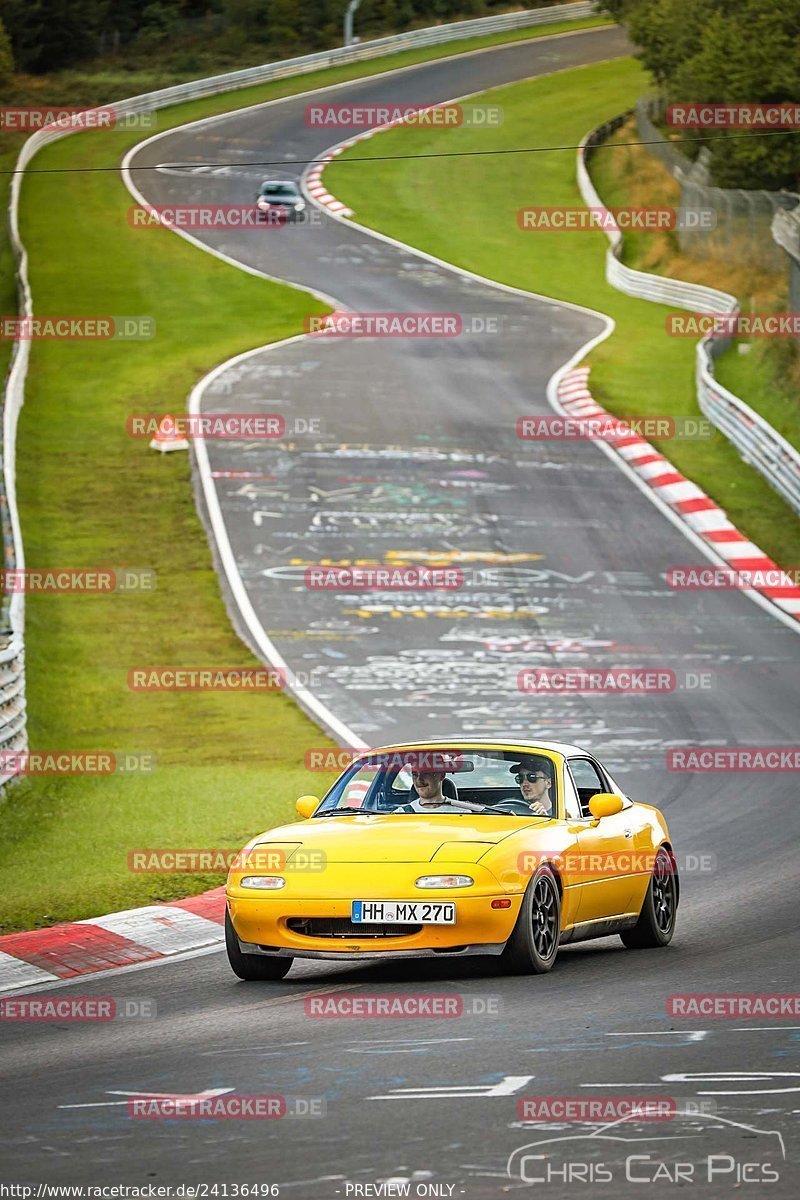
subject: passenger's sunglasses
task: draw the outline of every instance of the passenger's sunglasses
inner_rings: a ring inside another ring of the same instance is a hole
[[[525,780],[532,782],[536,782],[542,780],[547,780],[547,776],[543,774],[530,772],[519,772],[514,777],[517,783],[520,784]]]

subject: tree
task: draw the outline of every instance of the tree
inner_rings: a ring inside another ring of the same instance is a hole
[[[2,20],[0,20],[0,90],[6,87],[11,83],[14,73],[14,63],[11,42]]]
[[[92,57],[98,52],[100,36],[108,15],[111,0],[4,0],[0,13],[10,36],[15,60],[21,70],[37,73],[58,69]]]
[[[640,59],[651,72],[667,102],[744,103],[795,103],[800,91],[800,55],[797,50],[800,33],[800,0],[693,0],[604,0],[603,7],[626,27],[637,48]],[[714,134],[714,141],[707,141],[713,182],[722,187],[796,189],[800,178],[800,139],[796,135],[740,137],[741,131],[699,130],[698,135]]]

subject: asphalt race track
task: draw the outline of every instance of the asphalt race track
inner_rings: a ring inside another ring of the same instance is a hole
[[[208,244],[249,266],[326,294],[354,311],[435,311],[479,318],[474,332],[450,339],[302,339],[258,353],[222,372],[204,392],[203,411],[281,413],[296,434],[278,443],[207,442],[228,535],[254,608],[282,656],[319,699],[367,743],[454,732],[534,735],[579,742],[597,752],[634,798],[662,806],[684,866],[677,937],[666,951],[629,952],[615,939],[564,950],[550,976],[506,979],[483,960],[350,966],[298,962],[283,984],[239,984],[218,951],[74,984],[73,993],[155,1001],[157,1017],[90,1025],[9,1026],[2,1063],[3,1091],[14,1098],[0,1132],[0,1147],[15,1176],[74,1183],[277,1184],[285,1197],[380,1195],[363,1186],[409,1181],[412,1194],[489,1198],[530,1186],[549,1196],[666,1194],[680,1184],[688,1194],[796,1196],[800,1180],[798,1025],[789,1020],[683,1020],[665,1015],[672,993],[790,993],[796,972],[798,795],[791,774],[669,774],[666,749],[686,745],[792,745],[797,738],[796,686],[800,644],[796,631],[739,592],[672,592],[662,577],[668,566],[703,562],[701,555],[599,448],[587,443],[519,442],[516,417],[550,412],[545,389],[550,375],[603,327],[592,314],[492,288],[315,211],[314,224],[264,232],[207,234]],[[145,146],[134,158],[133,180],[152,203],[248,202],[265,176],[299,178],[302,169],[237,167],[189,174],[134,169],[157,163],[312,159],[343,135],[306,127],[301,97],[171,133]],[[336,89],[333,100],[432,102],[627,52],[621,32],[602,29],[445,60]],[[428,554],[465,570],[465,588],[448,594],[313,592],[303,586],[304,566],[323,560],[420,561]],[[521,666],[588,664],[670,667],[679,679],[675,692],[652,696],[535,696],[516,689]],[[211,1089],[284,1096],[295,1114],[276,1121],[129,1120],[126,1094],[194,1094]],[[663,1122],[529,1123],[518,1118],[518,1100],[527,1095],[674,1098],[680,1115]],[[464,1011],[458,1019],[341,1020],[308,1017],[304,1001],[316,992],[458,994]],[[312,434],[296,418],[319,421]]]

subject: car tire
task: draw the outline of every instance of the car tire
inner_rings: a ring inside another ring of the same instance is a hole
[[[229,913],[226,910],[225,921],[225,942],[228,960],[232,970],[240,979],[248,981],[259,981],[280,980],[288,973],[293,962],[293,957],[257,955],[242,953]]]
[[[551,970],[558,952],[560,929],[560,895],[555,876],[548,865],[543,865],[537,871],[528,884],[514,929],[501,956],[501,963],[506,972],[513,974],[542,974]]]
[[[656,948],[668,945],[673,937],[676,921],[678,896],[676,867],[673,856],[667,848],[662,846],[656,855],[650,880],[641,911],[636,925],[620,934],[621,940],[628,949]]]

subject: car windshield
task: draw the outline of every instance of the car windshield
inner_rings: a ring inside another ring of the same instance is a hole
[[[261,190],[261,195],[269,195],[287,198],[291,198],[297,196],[297,191],[293,184],[287,183],[271,183],[267,182],[262,185]]]
[[[440,812],[474,814],[491,811],[524,817],[555,815],[557,779],[554,759],[543,751],[518,752],[455,747],[444,749],[415,748],[370,754],[358,759],[336,782],[315,814],[317,818],[336,813],[411,813]]]

